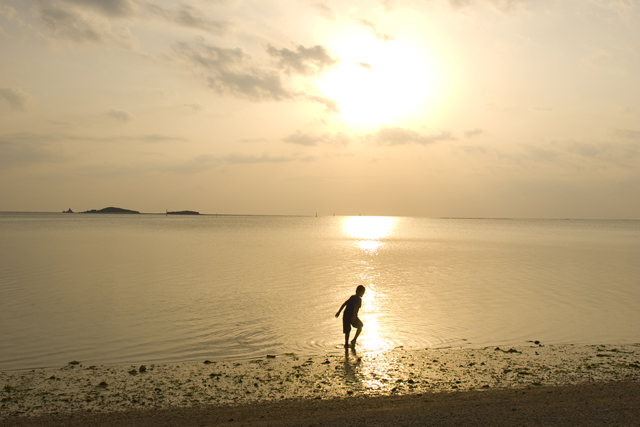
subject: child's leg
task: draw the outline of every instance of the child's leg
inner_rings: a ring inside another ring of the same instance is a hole
[[[345,347],[348,347],[349,343],[349,340],[350,332],[346,332],[345,335]]]
[[[360,334],[362,330],[362,326],[359,326],[356,331],[354,338],[351,342],[352,346],[353,345],[356,343],[357,339]],[[347,335],[347,339],[348,341],[348,337]]]

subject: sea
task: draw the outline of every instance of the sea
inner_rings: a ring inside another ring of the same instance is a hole
[[[150,364],[208,360],[244,360],[288,353],[306,356],[340,353],[343,345],[342,321],[334,315],[360,284],[366,287],[360,315],[365,327],[358,341],[358,352],[379,352],[401,347],[405,349],[516,346],[535,340],[543,344],[628,344],[640,342],[640,221],[626,220],[473,219],[352,216],[276,216],[24,213],[0,213],[0,371],[63,366],[73,360],[88,365]]]

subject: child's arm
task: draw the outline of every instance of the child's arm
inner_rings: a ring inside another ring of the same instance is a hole
[[[338,311],[335,316],[336,318],[339,317],[340,314],[344,307],[346,306],[347,302],[345,301],[342,305]]]

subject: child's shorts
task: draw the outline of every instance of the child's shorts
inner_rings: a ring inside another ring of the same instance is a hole
[[[351,329],[352,326],[356,328],[360,328],[364,326],[361,320],[357,317],[350,322],[349,321],[349,320],[343,317],[343,333],[350,333]]]

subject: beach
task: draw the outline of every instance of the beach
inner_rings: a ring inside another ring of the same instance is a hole
[[[289,353],[242,361],[208,361],[132,366],[86,366],[79,360],[59,368],[0,372],[0,425],[232,425],[430,425],[457,425],[471,423],[541,425],[599,425],[607,419],[609,424],[626,425],[639,414],[640,345],[549,345],[530,341],[523,346],[503,347],[407,350],[400,348],[382,352],[361,352],[351,350],[322,357],[304,357]]]

